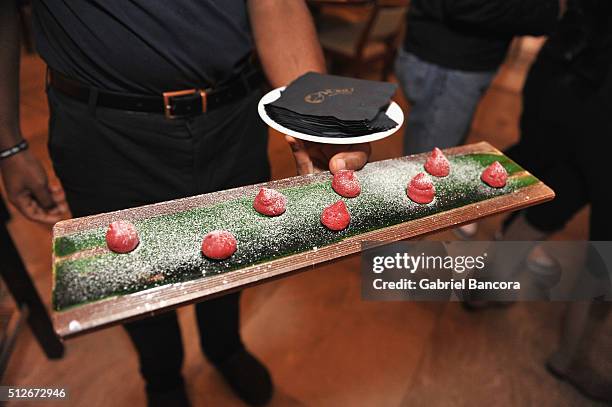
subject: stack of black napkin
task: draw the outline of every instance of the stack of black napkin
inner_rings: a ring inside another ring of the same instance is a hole
[[[312,135],[326,137],[355,137],[388,130],[396,127],[397,123],[390,118],[385,113],[397,86],[391,83],[364,80],[309,72],[292,82],[282,93],[280,98],[273,102],[265,105],[266,112],[271,119],[289,129]]]

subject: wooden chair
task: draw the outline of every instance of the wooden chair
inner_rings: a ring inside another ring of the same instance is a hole
[[[35,53],[35,46],[32,31],[32,7],[31,0],[20,0],[18,2],[19,14],[21,29],[22,44],[25,50],[29,54]]]
[[[339,63],[347,67],[348,74],[356,77],[360,76],[368,65],[378,62],[382,62],[382,79],[386,81],[393,68],[393,63],[404,25],[405,17],[409,4],[409,0],[385,0],[377,0],[371,6],[367,20],[354,23],[347,23],[319,24],[319,39],[328,60],[333,64]]]

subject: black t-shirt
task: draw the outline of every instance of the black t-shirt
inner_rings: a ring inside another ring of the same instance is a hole
[[[238,73],[254,48],[246,7],[245,0],[77,0],[35,0],[33,6],[33,19],[38,52],[50,67],[68,76],[104,90],[158,94],[165,91],[207,87],[226,80]]]
[[[558,0],[412,0],[407,19],[407,29],[404,46],[405,50],[428,62],[452,69],[471,71],[487,71],[496,70],[502,62],[514,35],[539,35],[546,34],[555,28],[559,12]]]

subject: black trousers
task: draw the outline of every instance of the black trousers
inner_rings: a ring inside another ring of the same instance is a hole
[[[162,114],[146,114],[95,107],[95,99],[87,105],[74,100],[50,88],[48,92],[50,110],[49,149],[55,170],[65,190],[68,203],[73,214],[77,217],[142,205],[269,180],[269,166],[267,156],[267,128],[257,115],[257,103],[261,95],[261,91],[254,91],[242,100],[193,118],[168,120]],[[182,343],[176,313],[173,311],[124,325],[138,352],[141,372],[146,382],[148,391],[163,391],[182,384],[181,370],[183,355]],[[239,294],[232,294],[195,305],[202,350],[213,364],[218,364],[243,346],[239,332]]]
[[[528,221],[537,228],[551,233],[561,229],[584,205],[591,204],[591,210],[589,234],[591,240],[609,240],[612,236],[612,217],[609,213],[612,203],[612,196],[609,186],[609,169],[612,163],[608,157],[612,138],[612,116],[602,87],[574,73],[565,63],[540,55],[530,70],[523,91],[523,110],[520,123],[521,137],[519,142],[506,151],[508,155],[522,165],[556,191],[556,199],[547,203],[529,208],[525,212]]]
[[[3,197],[0,197],[0,222],[3,223],[9,220],[10,216],[7,208],[4,202]]]

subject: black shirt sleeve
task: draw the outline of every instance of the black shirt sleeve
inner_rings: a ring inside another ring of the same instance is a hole
[[[461,29],[475,29],[486,30],[496,33],[512,35],[545,35],[554,29],[557,23],[559,12],[559,0],[428,0],[420,2],[421,12],[431,18]]]

